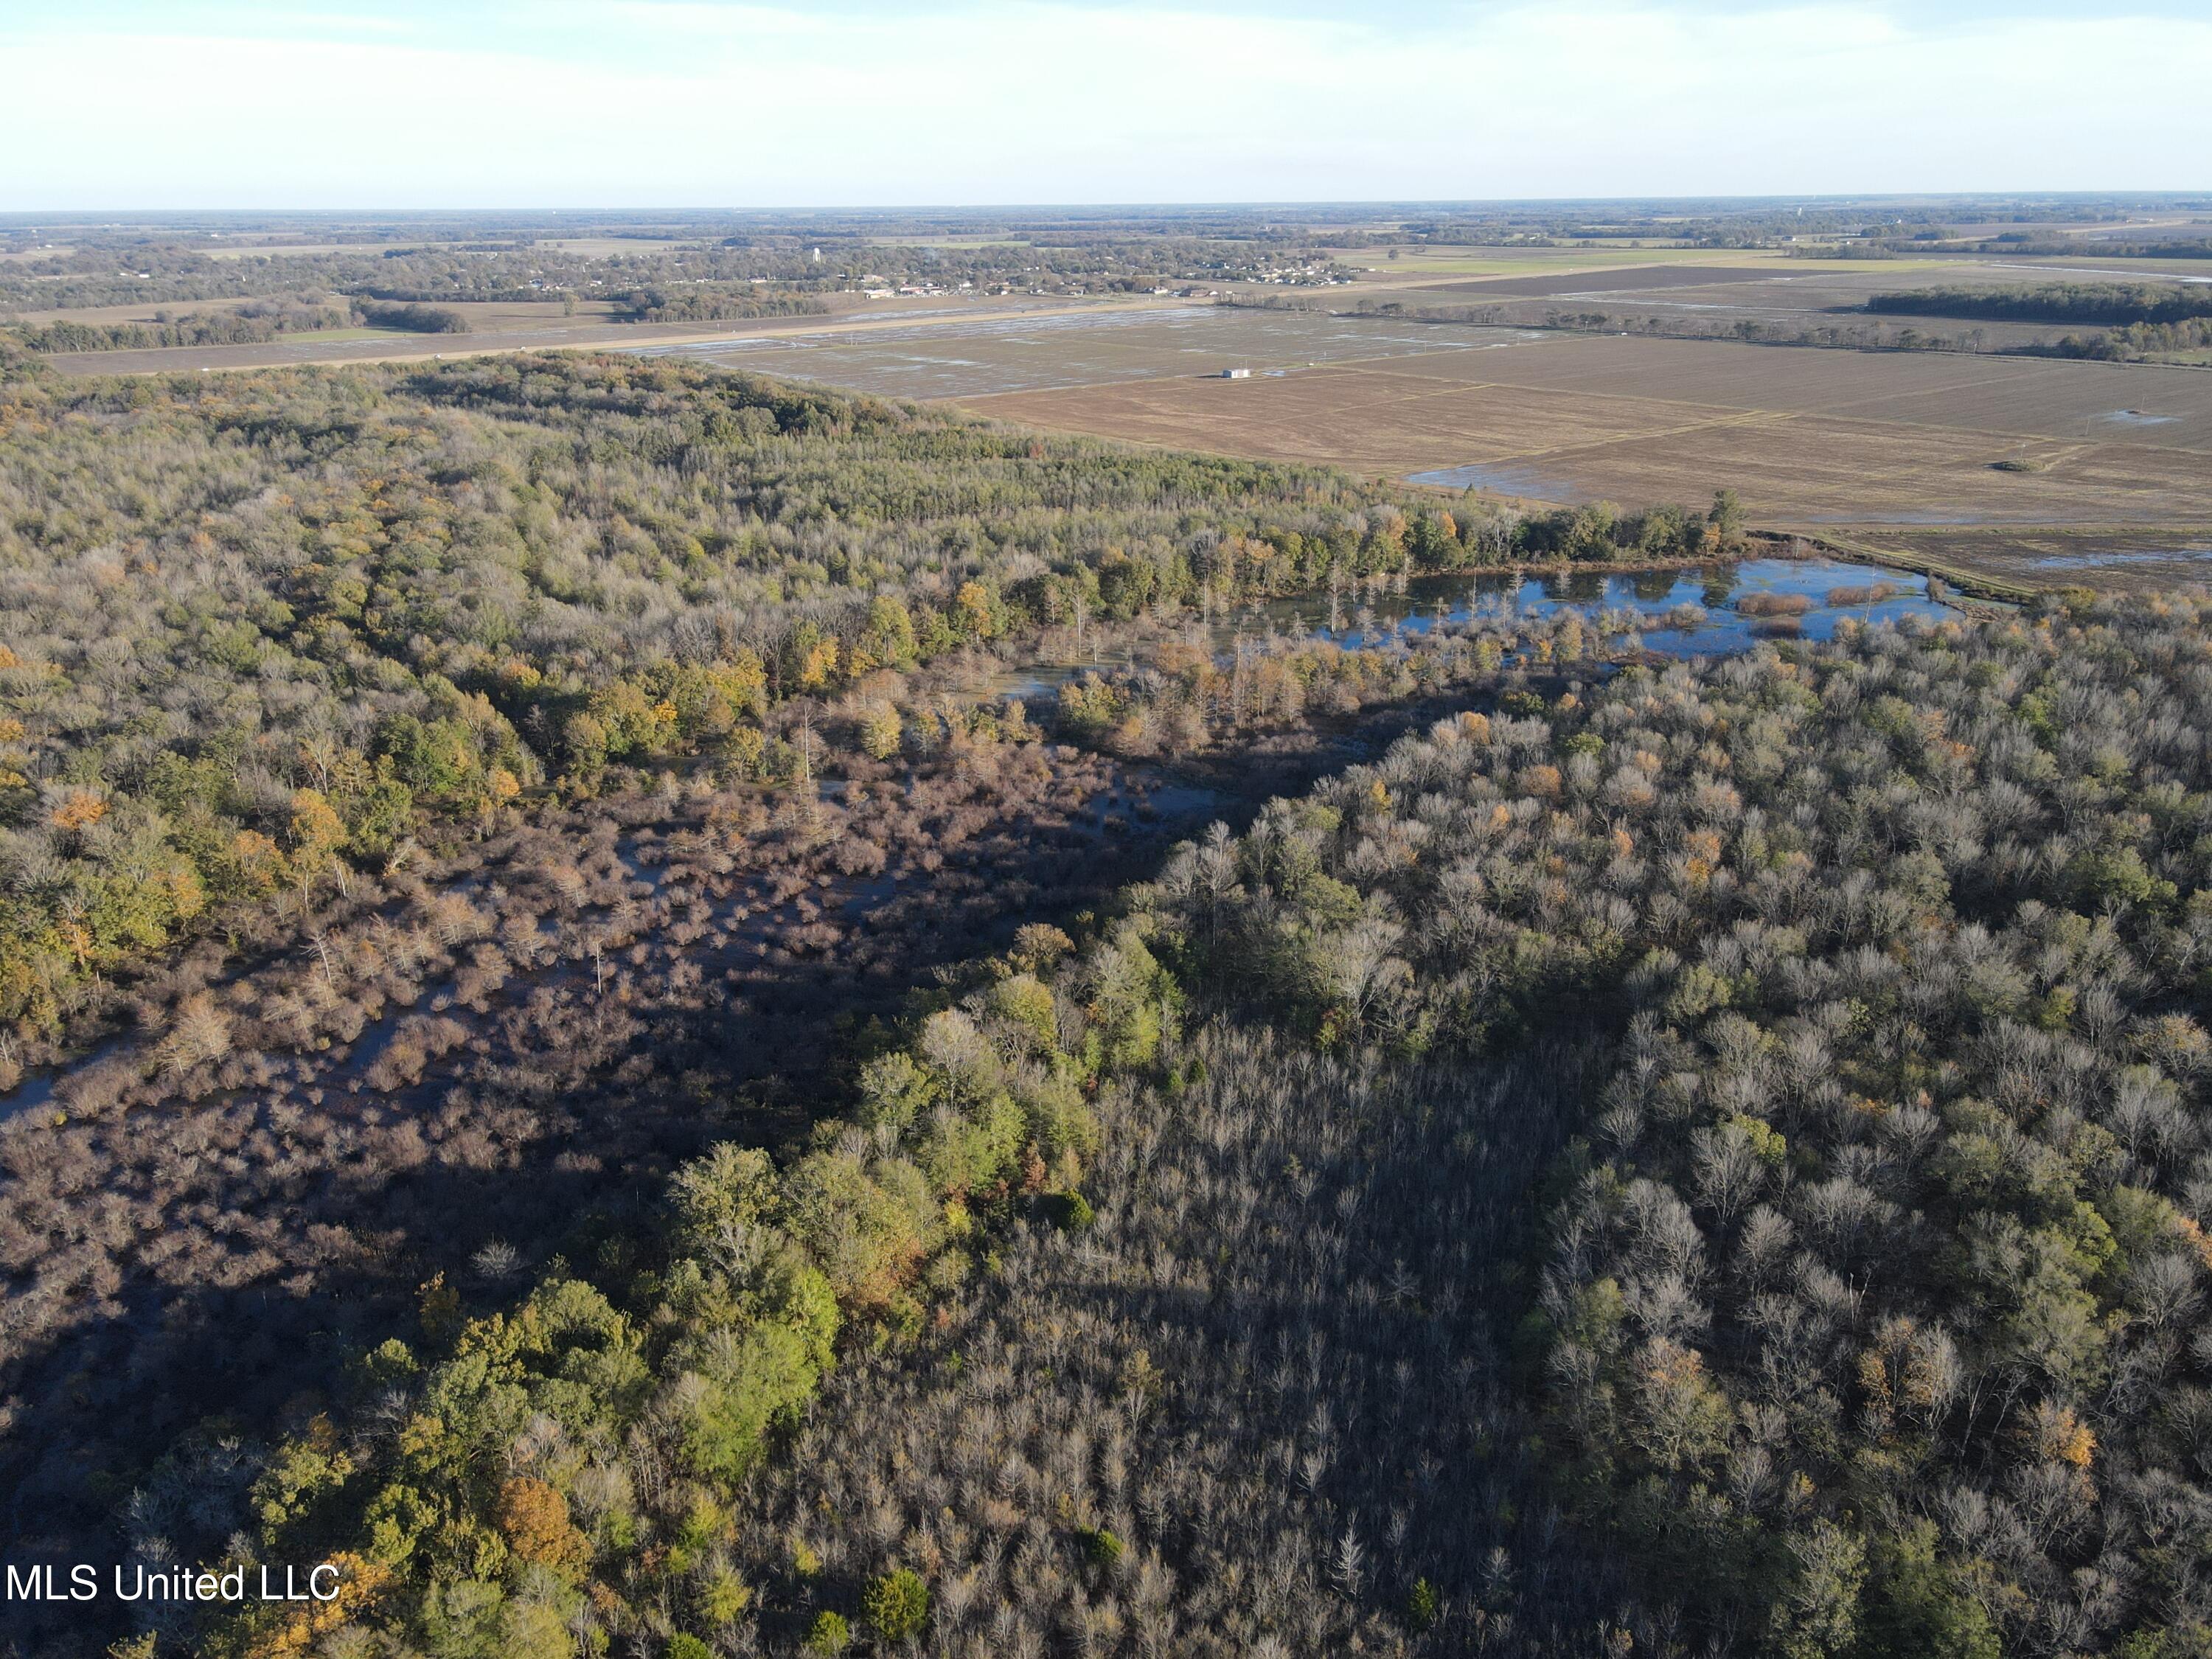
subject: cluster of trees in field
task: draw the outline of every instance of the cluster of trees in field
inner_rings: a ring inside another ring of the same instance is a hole
[[[465,314],[448,307],[410,301],[391,302],[371,300],[357,301],[356,307],[363,322],[370,326],[422,333],[465,333],[471,331]]]
[[[2141,362],[2202,352],[2212,347],[2212,317],[2200,317],[2173,323],[2136,323],[2084,336],[2068,334],[2047,345],[2033,349],[2039,355],[2116,362]]]
[[[1349,586],[1373,592],[1377,584],[1419,574],[1532,564],[1630,564],[1741,556],[1747,545],[1744,510],[1733,490],[1722,489],[1705,512],[1673,502],[1632,511],[1604,501],[1528,514],[1482,503],[1470,493],[1457,512],[1420,502],[1370,512],[1363,521],[1344,520],[1323,532],[1296,530],[1269,520],[1250,535],[1221,538],[1198,553],[1188,574],[1171,570],[1157,580],[1135,573],[1101,574],[1101,595],[1111,610],[1133,614],[1158,594],[1208,617],[1238,599],[1308,593],[1340,599]],[[1049,606],[1043,614],[1057,621],[1067,607]]]
[[[1756,344],[1876,351],[1996,352],[2115,362],[2138,362],[2201,350],[2212,343],[2212,315],[2183,315],[2168,321],[2136,321],[2089,333],[1991,345],[1984,329],[1935,333],[1912,325],[1833,323],[1801,324],[1591,310],[1573,312],[1505,306],[1407,306],[1402,301],[1366,302],[1350,313],[1413,321],[1604,333],[1629,332],[1668,338],[1731,340]],[[1890,314],[1988,316],[1991,320],[2058,322],[2066,318],[2021,311],[1954,311],[1929,295],[1905,294],[1878,297],[1915,303],[1874,307]],[[1298,302],[1273,296],[1230,302],[1271,308],[1296,307]],[[1979,302],[1991,290],[1956,290],[1967,301]],[[2127,289],[2157,296],[2171,289]],[[2033,295],[2045,289],[2000,290]],[[2181,309],[2199,303],[2185,298]]]
[[[1993,289],[1942,289],[1877,295],[1867,302],[1870,311],[2061,324],[2083,323],[2106,325],[2089,334],[2069,333],[2055,340],[2011,348],[2029,355],[2114,362],[2138,362],[2203,350],[2212,344],[2212,295],[2199,288],[2174,284],[2065,283]]]
[[[764,295],[750,283],[743,285],[711,285],[680,288],[653,286],[633,289],[620,295],[618,302],[630,319],[648,323],[735,319],[826,313],[829,308],[820,299],[809,295]]]
[[[634,251],[585,252],[523,241],[464,251],[435,245],[385,249],[379,254],[342,255],[350,292],[381,298],[431,303],[465,301],[507,302],[586,298],[613,302],[634,317],[668,291],[700,290],[732,300],[740,296],[763,304],[795,301],[805,287],[827,281],[799,249],[785,244],[769,248],[732,248],[705,243],[675,247],[643,246]]]
[[[232,309],[174,313],[157,309],[152,322],[88,323],[64,319],[36,325],[12,325],[7,329],[21,349],[45,353],[266,342],[281,334],[346,328],[362,320],[356,308],[330,305],[321,296],[303,295],[251,302]]]
[[[2175,324],[2212,317],[2212,292],[2191,285],[2103,283],[2054,283],[1996,288],[1938,288],[1876,294],[1865,302],[1869,312],[1978,319],[2124,326],[2136,324]]]
[[[2203,600],[2166,598],[1869,631],[1547,696],[1521,689],[1184,849],[1080,945],[1039,929],[974,967],[857,1071],[848,1115],[780,1162],[725,1146],[678,1175],[654,1244],[624,1271],[555,1273],[505,1311],[463,1321],[433,1289],[422,1340],[364,1357],[354,1401],[241,1471],[200,1478],[188,1447],[168,1467],[173,1514],[197,1478],[244,1494],[259,1533],[219,1546],[254,1559],[337,1552],[349,1596],[318,1629],[267,1612],[222,1630],[204,1651],[570,1651],[602,1644],[667,1652],[1310,1652],[2188,1655],[2212,1628],[2212,1470],[2207,1465],[2212,1045],[2201,1018],[2212,918],[2212,779]]]

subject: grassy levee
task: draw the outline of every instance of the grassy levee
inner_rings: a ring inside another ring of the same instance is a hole
[[[1905,548],[1882,547],[1851,538],[1828,534],[1816,536],[1778,532],[1760,532],[1781,543],[1774,556],[1790,556],[1789,544],[1800,543],[1814,551],[1836,553],[1851,558],[1939,579],[1965,597],[2008,604],[2026,603],[2046,590],[1969,569]]]

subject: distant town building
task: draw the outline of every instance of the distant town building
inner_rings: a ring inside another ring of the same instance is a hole
[[[1227,380],[1239,380],[1249,378],[1251,372],[1249,368],[1230,368],[1221,370],[1220,378]]]

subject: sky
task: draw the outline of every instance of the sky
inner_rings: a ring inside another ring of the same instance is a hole
[[[1551,0],[1550,4],[1243,0],[1218,4],[844,0],[758,4],[708,0],[301,0],[291,4],[214,4],[198,0],[0,0],[0,211],[220,208],[749,208],[1030,204],[1407,200],[2037,190],[2188,190],[2212,185],[2212,0],[1771,3],[1765,0]]]

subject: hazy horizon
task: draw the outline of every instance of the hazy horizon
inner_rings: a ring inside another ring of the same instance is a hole
[[[2175,199],[2212,196],[2212,185],[2191,188],[2020,189],[1978,191],[1868,190],[1848,191],[1431,198],[1349,198],[916,202],[912,204],[811,202],[769,206],[738,202],[672,201],[633,204],[526,203],[429,206],[395,200],[347,207],[270,204],[149,205],[128,203],[88,208],[0,209],[0,225],[47,222],[120,223],[272,217],[356,221],[378,215],[471,221],[564,216],[630,222],[663,214],[674,218],[923,218],[953,213],[1012,216],[1024,215],[1125,215],[1133,218],[1277,211],[1333,218],[1353,211],[1454,211],[1515,208],[1595,209],[1665,206],[1689,210],[1764,205],[1859,207],[2099,202],[2148,206]]]
[[[428,210],[632,210],[680,201],[761,210],[1103,204],[1431,202],[2185,190],[2212,140],[2212,22],[2197,8],[2150,4],[2108,18],[2081,4],[1683,3],[1358,9],[1282,1],[1220,7],[975,3],[930,15],[864,3],[811,8],[647,0],[611,5],[399,5],[275,14],[239,5],[99,0],[16,7],[0,31],[15,94],[0,111],[0,143],[40,161],[15,173],[0,213]]]

